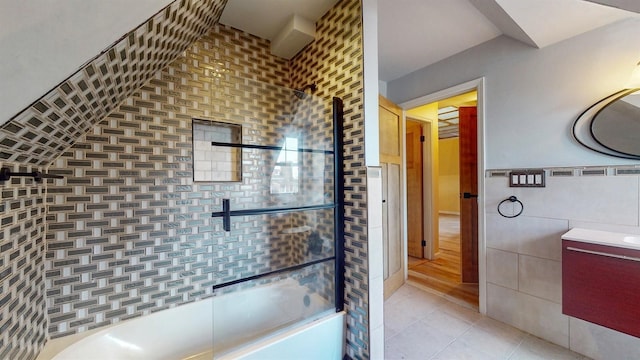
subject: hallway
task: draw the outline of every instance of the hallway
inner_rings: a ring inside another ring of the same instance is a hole
[[[515,328],[484,316],[475,311],[459,305],[409,284],[405,284],[384,303],[385,360],[409,359],[426,359],[437,360],[464,359],[485,360],[494,359],[545,360],[549,359],[584,360],[588,358],[519,330]]]
[[[442,294],[448,299],[455,302],[462,303],[476,309],[478,308],[478,284],[469,284],[461,282],[460,249],[460,219],[459,215],[446,214],[440,214],[439,218],[440,242],[440,253],[438,258],[432,261],[425,259],[420,259],[412,257],[408,257],[408,283],[421,285]]]

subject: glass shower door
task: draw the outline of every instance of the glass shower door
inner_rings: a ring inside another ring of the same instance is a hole
[[[312,318],[326,311],[341,311],[343,306],[344,269],[343,246],[342,100],[334,98],[328,111],[324,100],[310,96],[306,98],[292,97],[293,92],[265,85],[265,91],[281,93],[293,99],[292,103],[278,101],[281,113],[271,114],[273,127],[243,123],[241,141],[211,141],[213,154],[226,154],[224,159],[229,159],[230,149],[236,149],[234,158],[241,161],[241,181],[222,184],[214,188],[213,232],[214,236],[214,296],[222,300],[214,299],[214,332],[214,351],[224,351],[240,343]],[[231,315],[244,321],[233,321],[231,326],[220,319]],[[261,308],[271,303],[278,309],[265,309],[257,313],[250,309]],[[260,298],[257,303],[250,303],[253,297]],[[247,330],[239,323],[251,324]],[[216,331],[216,326],[224,326]]]

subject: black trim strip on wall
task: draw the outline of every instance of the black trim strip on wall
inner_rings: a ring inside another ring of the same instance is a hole
[[[333,120],[334,142],[334,202],[336,205],[334,213],[334,252],[336,260],[334,273],[335,279],[335,304],[336,312],[343,311],[344,307],[345,277],[344,276],[345,269],[344,238],[344,175],[343,152],[343,142],[344,138],[343,129],[344,116],[343,107],[343,101],[337,97],[333,97]]]
[[[214,146],[230,147],[235,148],[260,149],[263,150],[272,150],[279,151],[284,149],[286,151],[294,151],[301,152],[316,153],[333,154],[334,152],[333,150],[313,149],[306,148],[288,149],[281,146],[260,145],[246,144],[233,143],[219,142],[212,142],[211,145]]]
[[[247,277],[223,283],[215,285],[213,285],[213,290],[225,287],[230,286],[249,281],[285,272],[293,271],[317,264],[337,259],[333,256],[308,262],[284,268],[275,270],[268,272]]]
[[[223,199],[223,211],[219,212],[213,212],[211,217],[221,217],[225,218],[232,216],[244,216],[257,215],[279,213],[286,213],[300,211],[320,210],[325,209],[332,209],[336,207],[335,204],[327,204],[307,206],[296,207],[274,208],[247,209],[241,210],[235,210],[231,211],[229,207],[229,199]],[[231,231],[226,229],[225,229],[225,231]]]
[[[336,208],[335,204],[328,204],[308,206],[298,207],[275,208],[248,209],[231,211],[230,208],[230,199],[222,199],[223,211],[212,213],[212,217],[223,217],[223,230],[227,232],[231,231],[231,216],[247,216],[280,213],[285,213],[301,211],[305,211],[327,209],[334,209]]]

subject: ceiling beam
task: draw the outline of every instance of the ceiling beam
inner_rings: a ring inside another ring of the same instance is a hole
[[[468,0],[475,7],[490,21],[505,35],[522,42],[528,45],[536,48],[540,48],[539,44],[537,44],[495,0]]]
[[[585,0],[587,1],[616,8],[633,12],[640,13],[640,2],[637,0]]]

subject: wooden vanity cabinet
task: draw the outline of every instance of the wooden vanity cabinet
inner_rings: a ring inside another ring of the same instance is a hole
[[[564,314],[578,318],[640,338],[640,250],[631,249],[567,240],[562,240],[562,284],[563,294],[562,305]]]

